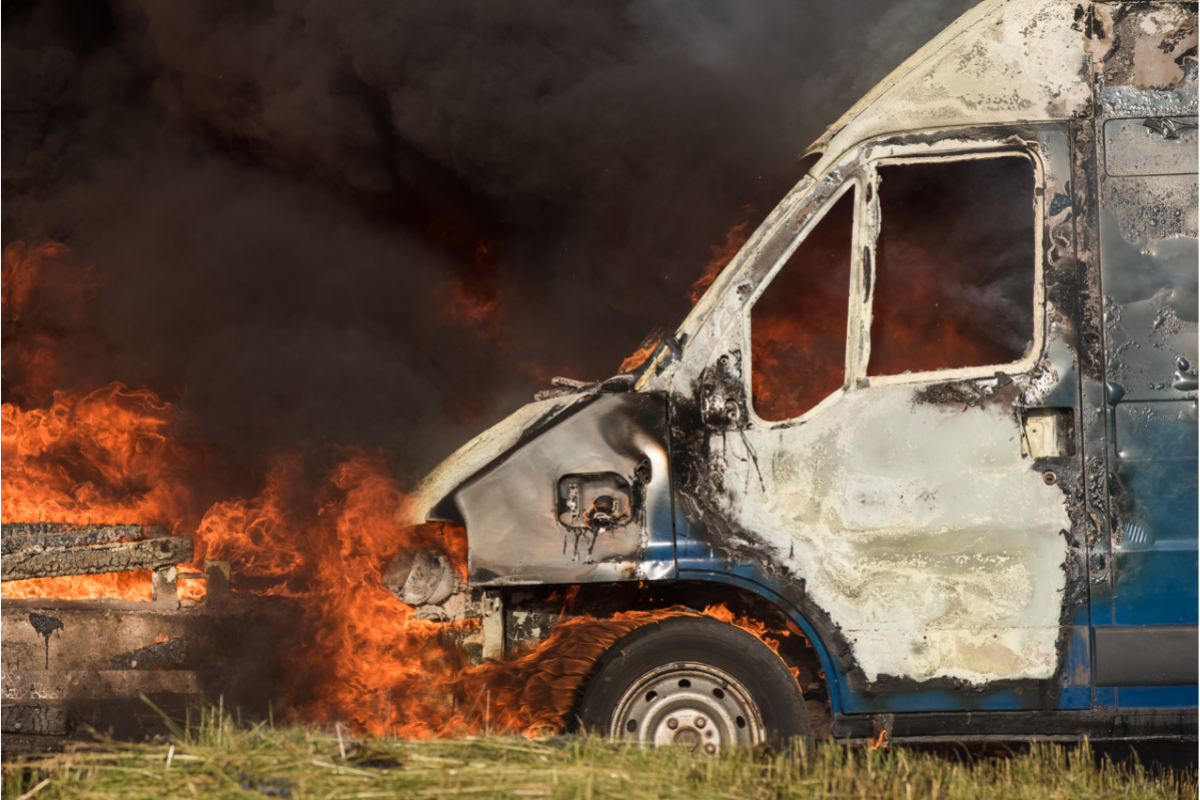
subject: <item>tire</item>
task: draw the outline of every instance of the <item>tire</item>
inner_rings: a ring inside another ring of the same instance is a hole
[[[765,743],[779,750],[797,738],[804,742],[806,753],[811,750],[811,729],[802,693],[794,677],[777,654],[748,632],[707,617],[673,617],[638,628],[617,641],[597,662],[596,670],[580,699],[577,716],[583,728],[614,738],[655,746],[672,745],[710,756],[739,747],[754,747]]]

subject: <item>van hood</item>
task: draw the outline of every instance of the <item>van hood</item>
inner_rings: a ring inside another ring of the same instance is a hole
[[[594,399],[598,394],[593,390],[572,393],[529,403],[499,423],[486,430],[464,445],[443,461],[420,483],[410,500],[397,514],[397,522],[405,527],[431,521],[445,521],[461,524],[457,508],[450,502],[456,490],[486,468],[546,429],[565,413]]]

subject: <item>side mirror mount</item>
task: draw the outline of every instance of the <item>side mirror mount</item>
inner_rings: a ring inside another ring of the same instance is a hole
[[[720,430],[744,430],[747,426],[748,412],[742,366],[742,354],[740,350],[735,350],[718,357],[714,363],[705,369],[700,382],[701,390],[700,402],[702,419],[707,426]]]

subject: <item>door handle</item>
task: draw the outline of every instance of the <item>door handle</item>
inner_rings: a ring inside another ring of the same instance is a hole
[[[1027,407],[1020,410],[1021,440],[1022,455],[1033,458],[1056,458],[1071,457],[1075,455],[1074,416],[1074,409],[1070,407]]]

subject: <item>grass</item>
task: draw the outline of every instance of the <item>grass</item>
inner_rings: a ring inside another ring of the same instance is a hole
[[[9,800],[54,800],[58,798],[237,798],[283,796],[297,800],[355,798],[733,798],[737,800],[783,800],[787,798],[992,799],[1148,798],[1197,797],[1196,771],[1148,770],[1139,764],[1119,765],[1096,757],[1088,746],[1033,745],[1027,752],[1001,757],[955,757],[899,748],[876,750],[822,743],[807,766],[795,753],[779,754],[740,752],[714,759],[696,758],[677,751],[641,749],[590,737],[562,737],[540,740],[492,737],[438,741],[352,740],[343,733],[298,726],[240,725],[212,710],[200,710],[167,740],[137,744],[102,740],[86,749],[4,763],[0,796]]]

